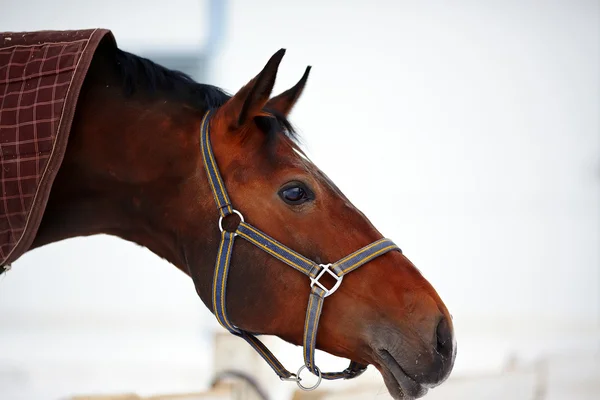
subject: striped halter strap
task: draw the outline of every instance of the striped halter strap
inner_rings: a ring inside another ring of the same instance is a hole
[[[262,357],[283,381],[295,381],[302,390],[313,390],[320,385],[322,379],[352,379],[366,370],[367,366],[354,362],[344,371],[335,373],[321,372],[315,364],[315,346],[318,324],[322,309],[324,299],[334,293],[340,286],[345,275],[374,259],[392,250],[401,251],[390,239],[380,239],[331,264],[318,264],[277,241],[245,221],[241,213],[232,207],[212,150],[210,140],[210,118],[212,111],[208,111],[202,120],[200,137],[201,149],[205,168],[220,216],[217,224],[222,234],[215,265],[212,295],[213,311],[219,323],[233,334],[246,340]],[[304,363],[296,374],[289,372],[263,343],[253,335],[237,327],[228,319],[226,311],[226,294],[227,280],[234,240],[239,236],[287,265],[308,276],[310,283],[310,293],[305,322],[303,341]],[[300,372],[305,368],[318,377],[317,383],[310,388],[301,384]],[[222,224],[223,219],[232,214],[237,214],[241,220],[234,231],[224,230]],[[319,280],[325,273],[335,279],[335,284],[330,288],[325,287]]]

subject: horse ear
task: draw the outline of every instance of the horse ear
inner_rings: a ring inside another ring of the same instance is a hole
[[[306,84],[311,68],[311,66],[308,66],[305,71],[302,77],[298,82],[298,83],[291,88],[277,96],[269,100],[266,107],[276,110],[280,112],[286,116],[290,113],[293,107],[301,95]]]
[[[271,94],[275,81],[279,65],[285,53],[285,49],[280,49],[268,61],[262,71],[242,88],[220,108],[219,112],[227,119],[229,126],[235,129],[245,124],[251,118],[261,113]]]

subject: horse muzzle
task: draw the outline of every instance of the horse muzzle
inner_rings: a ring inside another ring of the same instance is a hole
[[[396,327],[384,326],[373,327],[369,335],[372,339],[370,346],[372,350],[373,363],[381,373],[391,395],[396,399],[415,399],[424,396],[430,388],[434,388],[444,382],[450,374],[454,365],[457,347],[452,325],[446,316],[437,316],[436,324],[423,324],[427,327],[434,325],[434,328],[421,331],[418,326],[413,326],[409,329],[400,329]]]

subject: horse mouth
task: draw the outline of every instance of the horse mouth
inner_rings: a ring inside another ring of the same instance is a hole
[[[378,360],[376,366],[380,370],[387,388],[391,395],[396,400],[413,400],[424,396],[428,392],[427,388],[419,383],[405,372],[397,360],[385,349],[380,349],[375,353]]]

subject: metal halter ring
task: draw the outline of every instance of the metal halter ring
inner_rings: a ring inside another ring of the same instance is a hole
[[[322,289],[325,293],[324,297],[327,297],[334,293],[339,287],[341,284],[343,277],[338,277],[330,268],[333,264],[321,264],[318,266],[322,267],[321,271],[317,275],[315,278],[310,278],[311,284],[310,286],[313,287],[315,284]],[[329,289],[324,286],[319,280],[326,272],[336,280],[336,282],[333,287]]]
[[[237,214],[240,218],[242,223],[243,221],[244,223],[244,218],[242,214],[238,211],[234,209],[233,208],[232,213]],[[220,216],[218,223],[219,228],[222,233],[223,231],[222,222],[224,218],[224,216]],[[229,214],[225,216],[228,216],[232,214]]]
[[[312,386],[308,387],[306,387],[301,384],[301,380],[300,375],[303,370],[307,368],[306,365],[302,365],[298,371],[296,378],[297,376],[296,382],[299,388],[304,391],[310,391],[314,390],[320,385],[322,381],[322,377],[321,372],[315,365],[314,369],[317,371],[318,375],[318,379],[316,383]]]

